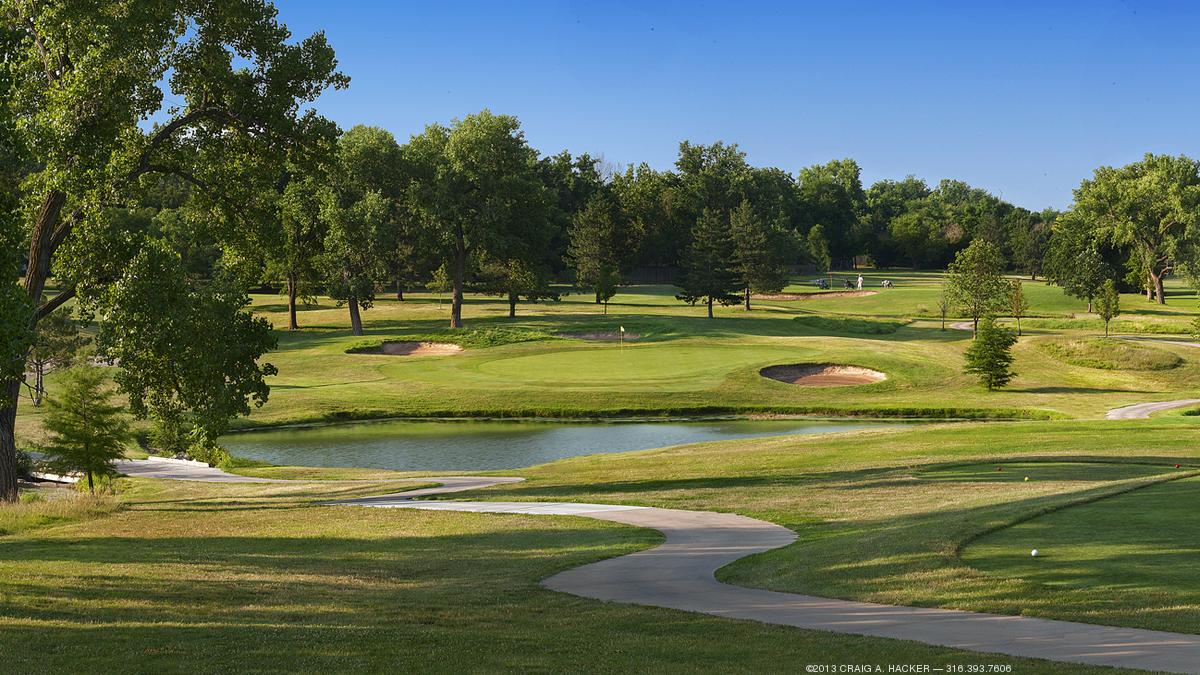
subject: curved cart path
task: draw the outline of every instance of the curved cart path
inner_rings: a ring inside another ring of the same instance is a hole
[[[658,547],[568,570],[544,580],[545,588],[596,599],[655,606],[824,631],[909,640],[967,650],[1079,663],[1183,673],[1200,673],[1200,636],[1014,616],[1003,616],[953,610],[880,605],[733,586],[718,582],[713,575],[718,568],[745,556],[785,546],[796,539],[794,532],[777,525],[734,514],[629,506],[578,503],[433,501],[412,498],[514,482],[521,479],[477,477],[427,478],[432,481],[445,481],[446,486],[330,503],[373,507],[501,513],[581,516],[660,530],[667,540]]]
[[[1125,406],[1109,410],[1106,414],[1106,419],[1113,420],[1140,419],[1147,419],[1154,413],[1166,410],[1200,404],[1200,399],[1182,399],[1169,401],[1140,403]]]

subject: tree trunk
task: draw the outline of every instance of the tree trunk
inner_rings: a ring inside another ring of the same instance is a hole
[[[607,312],[608,302],[606,299],[603,303],[604,311],[603,309],[603,314],[607,316]]]
[[[1165,299],[1163,279],[1163,274],[1159,274],[1155,275],[1151,270],[1150,275],[1153,285],[1153,289],[1157,299],[1157,303],[1161,305],[1165,305]]]
[[[18,501],[16,463],[15,434],[15,419],[20,390],[20,383],[15,381],[6,385],[4,393],[4,400],[0,400],[0,503],[13,503]]]
[[[404,297],[404,289],[402,285],[397,281],[396,300],[403,302],[405,298]]]
[[[363,336],[363,330],[358,301],[356,297],[351,297],[348,302],[351,324],[352,336]]]
[[[464,270],[465,264],[465,253],[460,249],[456,254],[454,265],[453,278],[453,290],[450,325],[451,328],[462,328],[462,313]]]
[[[43,363],[37,363],[35,366],[35,384],[32,398],[35,407],[40,407],[45,390],[44,385],[44,379],[45,367]]]
[[[509,293],[508,297],[509,313],[509,318],[516,318],[516,308],[518,297],[514,293]]]
[[[707,317],[711,319],[714,317],[713,308],[713,301],[711,297],[707,301]]]
[[[601,304],[605,302],[602,298],[601,292],[598,287],[595,292],[595,304]]]
[[[1015,316],[1017,328],[1017,335],[1020,336],[1022,335],[1020,320],[1020,316],[1016,317]]]
[[[288,305],[289,321],[288,330],[293,331],[298,330],[297,311],[297,306],[298,284],[294,273],[289,273],[286,280],[287,285]]]
[[[93,497],[95,494],[93,475],[92,471],[87,471],[87,479],[89,492]]]
[[[1087,313],[1093,313],[1093,298],[1089,296],[1088,300],[1087,309]]]
[[[751,311],[751,289],[747,286],[744,292],[744,307],[746,311]]]

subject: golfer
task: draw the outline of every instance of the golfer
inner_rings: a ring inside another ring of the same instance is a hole
[[[864,280],[861,274],[859,274],[857,278],[857,290],[858,290],[862,291],[863,287]]]

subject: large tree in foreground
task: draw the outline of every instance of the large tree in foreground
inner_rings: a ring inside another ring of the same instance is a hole
[[[335,126],[304,107],[328,87],[344,85],[332,51],[320,33],[298,41],[276,20],[274,7],[261,0],[177,0],[173,2],[129,2],[113,0],[61,0],[54,2],[6,2],[0,6],[0,79],[0,135],[11,129],[13,140],[0,146],[14,148],[24,169],[20,185],[21,215],[2,236],[5,246],[26,246],[27,273],[21,278],[9,252],[0,286],[0,332],[4,337],[5,386],[0,406],[0,502],[17,499],[14,428],[20,372],[37,322],[76,296],[95,313],[102,329],[116,317],[152,309],[158,289],[152,280],[132,280],[129,262],[149,250],[148,262],[182,265],[153,246],[154,233],[130,231],[112,212],[137,203],[147,187],[168,174],[194,186],[193,208],[208,213],[213,234],[230,257],[254,256],[268,238],[256,229],[265,194],[276,192],[284,160],[293,148],[333,137]],[[169,360],[205,365],[193,377],[208,376],[220,381],[196,382],[181,394],[181,383],[137,373],[139,388],[128,392],[134,405],[137,398],[190,401],[197,390],[265,399],[264,369],[257,364],[264,342],[230,355],[181,354],[177,345],[153,342],[122,345],[121,368],[127,375]],[[179,318],[218,339],[226,329],[234,339],[246,325],[248,314],[237,307],[245,293],[196,307]],[[133,283],[153,297],[135,298],[140,308],[116,306],[109,301],[130,296],[115,289]],[[43,304],[40,300],[52,274],[62,290]],[[217,408],[238,410],[237,402],[225,402]],[[147,372],[169,374],[173,370],[150,368]]]
[[[1194,250],[1200,224],[1200,163],[1188,157],[1146,154],[1142,160],[1120,168],[1102,167],[1096,170],[1093,179],[1085,180],[1075,191],[1074,211],[1081,217],[1095,224],[1101,235],[1117,246],[1129,246],[1145,280],[1147,297],[1165,305],[1163,277],[1181,265],[1191,263],[1186,259]]]
[[[410,172],[406,203],[418,215],[427,237],[438,251],[453,286],[450,327],[462,327],[463,293],[474,265],[486,260],[506,262],[525,258],[522,251],[529,240],[544,240],[552,202],[541,178],[536,151],[528,145],[516,117],[494,114],[487,110],[453,122],[450,128],[432,124],[403,148]]]

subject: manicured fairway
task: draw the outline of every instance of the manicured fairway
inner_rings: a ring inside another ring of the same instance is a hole
[[[1200,479],[1194,478],[1152,486],[1111,499],[1054,512],[999,531],[973,542],[963,552],[963,561],[976,568],[1001,577],[1019,578],[1035,583],[1094,592],[1135,593],[1147,597],[1147,604],[1172,603],[1193,608],[1200,607]],[[1037,559],[1029,555],[1032,547],[1040,549]]]

